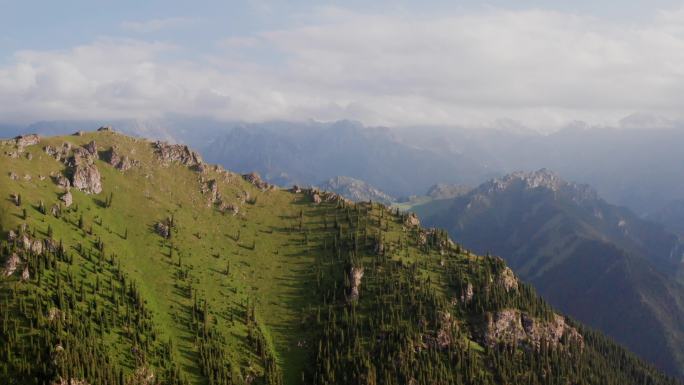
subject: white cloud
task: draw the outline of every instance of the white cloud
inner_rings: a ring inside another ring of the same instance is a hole
[[[125,21],[121,23],[121,28],[127,31],[139,33],[147,33],[170,29],[174,29],[187,27],[197,23],[197,20],[192,18],[176,17],[172,17],[172,18],[156,19],[141,21]]]
[[[221,119],[267,120],[272,119],[358,119],[371,124],[457,124],[485,126],[499,119],[511,119],[536,128],[555,128],[576,120],[597,124],[617,124],[622,117],[637,112],[645,112],[681,120],[684,107],[681,96],[684,89],[684,32],[679,26],[684,11],[662,12],[647,25],[622,25],[590,17],[541,10],[513,11],[500,9],[423,18],[405,14],[369,15],[327,8],[310,15],[310,22],[298,27],[218,40],[217,50],[202,57],[170,61],[164,53],[182,48],[159,43],[129,40],[104,40],[58,52],[17,52],[12,64],[0,68],[0,113],[8,119],[151,117],[171,112],[206,115]]]

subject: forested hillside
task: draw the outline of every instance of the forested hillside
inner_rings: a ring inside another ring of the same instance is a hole
[[[0,224],[0,384],[214,384],[671,384],[675,383],[603,336],[554,311],[498,257],[476,255],[450,241],[444,231],[421,228],[417,218],[372,202],[353,203],[331,193],[295,187],[285,190],[266,183],[256,174],[241,175],[204,163],[198,154],[184,146],[134,139],[103,128],[97,132],[46,138],[28,135],[1,143]]]
[[[458,241],[481,253],[490,252],[502,256],[513,270],[532,285],[554,306],[571,316],[606,333],[662,369],[679,376],[684,376],[684,289],[677,276],[684,253],[680,239],[659,225],[640,218],[628,209],[607,203],[589,186],[565,181],[548,169],[534,172],[518,172],[484,183],[467,194],[453,199],[437,200],[414,208],[427,224],[444,228]]]

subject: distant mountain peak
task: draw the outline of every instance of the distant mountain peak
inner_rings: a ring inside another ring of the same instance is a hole
[[[454,184],[436,183],[438,184],[433,185],[428,189],[427,194],[430,197],[434,199],[446,199],[458,197],[466,194],[471,191],[472,191],[472,187],[464,185]]]
[[[556,173],[545,168],[543,168],[533,172],[517,171],[502,177],[491,180],[491,185],[498,190],[505,190],[511,187],[513,184],[523,182],[526,188],[531,189],[542,187],[554,191],[558,191],[563,186],[569,184]]]
[[[331,178],[319,186],[322,190],[334,192],[344,197],[356,202],[365,201],[372,201],[389,204],[395,201],[395,198],[384,192],[374,187],[362,180],[347,176],[338,176]]]
[[[488,194],[507,191],[513,188],[522,188],[526,190],[545,189],[557,193],[562,192],[568,196],[577,203],[589,201],[594,201],[600,199],[597,192],[589,185],[566,181],[554,171],[544,168],[538,170],[529,172],[525,171],[517,171],[502,177],[496,178],[482,184],[477,190],[478,193],[483,193]]]

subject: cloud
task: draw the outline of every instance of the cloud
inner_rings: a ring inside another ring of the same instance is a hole
[[[171,17],[173,18],[155,19],[140,21],[125,21],[121,23],[121,28],[126,31],[138,33],[148,33],[171,29],[184,28],[197,23],[197,19],[180,17]]]
[[[424,17],[404,14],[362,14],[334,8],[321,8],[298,26],[217,40],[214,50],[199,57],[182,57],[183,47],[138,40],[97,40],[89,44],[60,51],[28,51],[16,53],[10,64],[0,68],[0,115],[17,119],[156,117],[170,112],[254,121],[274,119],[357,119],[367,123],[392,125],[445,124],[483,126],[508,119],[539,129],[557,128],[579,119],[594,124],[618,124],[621,118],[639,111],[674,119],[684,118],[682,96],[684,89],[684,32],[679,26],[684,11],[660,12],[651,22],[639,25],[626,25],[587,16],[542,10],[515,11],[499,9]]]

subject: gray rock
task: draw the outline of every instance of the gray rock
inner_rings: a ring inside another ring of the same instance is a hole
[[[350,300],[353,301],[357,300],[359,297],[359,290],[364,272],[364,267],[352,267],[350,271],[350,279],[351,285]]]
[[[81,164],[76,166],[75,165],[71,182],[73,187],[89,194],[99,194],[102,190],[101,178],[98,168],[93,164]]]
[[[188,146],[184,145],[172,145],[161,141],[157,141],[153,145],[155,153],[162,162],[167,165],[173,162],[177,162],[190,167],[199,165],[203,163],[203,161],[199,154],[194,151],[190,150]]]
[[[73,202],[73,198],[71,193],[72,192],[68,191],[60,197],[60,201],[61,199],[64,203],[65,207],[70,207]]]
[[[15,142],[18,147],[25,147],[33,145],[35,145],[40,142],[40,138],[41,137],[36,134],[31,134],[27,135],[19,136],[15,137]]]

